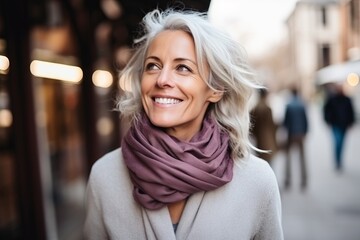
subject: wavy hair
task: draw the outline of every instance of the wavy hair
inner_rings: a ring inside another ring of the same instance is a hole
[[[140,83],[146,53],[149,46],[156,36],[161,32],[167,30],[180,30],[189,33],[194,40],[198,66],[201,75],[204,79],[206,68],[209,65],[210,72],[206,82],[211,89],[222,92],[223,96],[221,100],[210,105],[208,110],[214,115],[218,123],[223,130],[229,133],[231,153],[233,159],[239,159],[250,153],[250,148],[256,149],[251,143],[249,137],[250,123],[250,98],[255,89],[261,88],[261,85],[255,81],[254,75],[247,62],[247,55],[241,46],[228,35],[224,33],[209,22],[206,13],[190,11],[178,11],[171,9],[161,11],[156,9],[149,13],[144,17],[141,25],[143,29],[142,36],[134,41],[135,45],[133,55],[125,67],[120,74],[120,81],[127,86],[130,86],[131,90],[123,92],[118,101],[117,106],[123,116],[130,117],[131,120],[136,120],[143,110],[141,99]]]

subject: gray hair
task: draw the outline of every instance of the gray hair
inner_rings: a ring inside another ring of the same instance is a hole
[[[250,153],[250,148],[256,149],[252,146],[249,137],[250,123],[250,99],[255,89],[262,88],[254,79],[254,75],[247,62],[247,56],[241,46],[229,36],[218,29],[209,22],[206,14],[192,11],[177,11],[169,9],[164,11],[155,10],[149,13],[143,18],[142,25],[144,35],[135,41],[136,46],[134,54],[126,66],[121,73],[120,80],[127,86],[131,86],[131,91],[125,91],[118,101],[117,106],[123,116],[129,117],[134,121],[143,110],[141,99],[141,95],[140,84],[146,52],[150,44],[159,33],[166,30],[180,30],[189,33],[194,40],[198,65],[201,76],[205,76],[205,71],[207,65],[211,71],[206,82],[211,89],[223,92],[223,96],[220,101],[209,106],[209,110],[215,117],[220,127],[225,131],[229,133],[230,139],[230,145],[233,159],[239,159]]]

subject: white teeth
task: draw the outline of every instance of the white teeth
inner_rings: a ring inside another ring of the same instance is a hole
[[[155,102],[157,103],[164,104],[175,104],[180,103],[180,100],[172,98],[155,98]]]

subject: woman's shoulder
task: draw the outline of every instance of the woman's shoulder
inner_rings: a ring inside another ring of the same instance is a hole
[[[117,148],[105,154],[97,160],[96,161],[93,166],[103,165],[110,164],[111,164],[112,160],[115,159],[119,159],[121,156],[121,148]]]
[[[111,151],[107,153],[100,158],[94,163],[92,167],[92,171],[99,169],[113,167],[119,164],[119,161],[122,157],[120,148],[118,148],[116,149]]]
[[[273,171],[271,167],[268,162],[252,154],[247,155],[249,156],[243,158],[236,161],[235,160],[235,165],[237,169],[242,170],[250,171],[251,172],[255,171],[257,172],[261,171],[263,173],[272,173]]]
[[[126,179],[128,174],[126,170],[126,167],[122,158],[121,148],[117,148],[117,149],[107,153],[97,160],[93,165],[91,169],[90,176],[90,181],[110,182],[118,181],[125,177]]]
[[[234,180],[238,182],[247,183],[252,189],[256,187],[260,189],[264,188],[276,190],[278,189],[278,184],[276,176],[272,168],[268,162],[254,155],[249,154],[249,156],[240,160],[235,163],[234,172]]]
[[[114,225],[118,231],[126,231],[125,228],[129,228],[129,224],[123,224],[130,218],[137,222],[141,221],[140,217],[141,215],[140,209],[133,198],[132,195],[133,188],[127,168],[123,160],[121,150],[120,148],[112,151],[99,158],[93,165],[89,178],[87,186],[87,195],[88,208],[93,207],[92,211],[97,213],[100,220],[104,221],[106,225],[112,227],[112,233],[114,233]],[[97,224],[103,224],[101,222]],[[121,225],[124,227],[119,227]]]

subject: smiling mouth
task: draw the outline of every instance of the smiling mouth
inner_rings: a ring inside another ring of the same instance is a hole
[[[154,98],[154,100],[156,103],[163,104],[177,104],[181,102],[181,100],[173,98]]]

